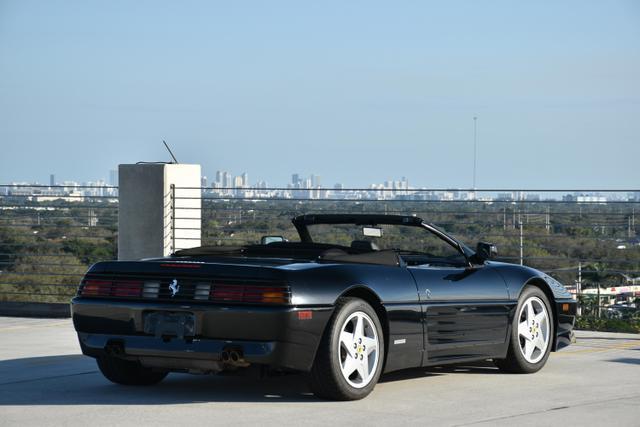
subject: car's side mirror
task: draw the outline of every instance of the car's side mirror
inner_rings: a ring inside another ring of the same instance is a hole
[[[261,239],[261,244],[263,245],[267,245],[271,243],[273,243],[286,242],[287,240],[282,236],[262,236]]]
[[[479,262],[483,262],[489,259],[496,257],[498,253],[497,247],[495,244],[484,242],[479,242],[476,248],[475,259]]]

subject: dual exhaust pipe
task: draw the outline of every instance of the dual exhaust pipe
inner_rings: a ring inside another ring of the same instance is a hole
[[[113,340],[109,340],[111,341],[108,341],[104,349],[104,350],[106,354],[111,356],[120,357],[125,355],[124,343],[120,341]]]
[[[225,364],[237,367],[247,367],[250,365],[244,358],[241,350],[235,349],[224,349],[220,355],[221,361]]]
[[[249,367],[250,363],[245,360],[241,349],[235,348],[225,348],[220,354],[220,359],[223,364],[232,367]],[[110,340],[104,348],[106,354],[117,357],[122,357],[126,354],[124,346],[124,343],[118,340]]]

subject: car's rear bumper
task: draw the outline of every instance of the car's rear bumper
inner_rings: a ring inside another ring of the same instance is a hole
[[[96,358],[117,348],[119,356],[147,361],[153,360],[157,364],[165,360],[168,366],[183,367],[187,368],[197,362],[221,362],[223,351],[236,350],[242,355],[243,360],[249,363],[262,364],[304,371],[310,370],[325,326],[332,312],[332,307],[307,307],[303,308],[287,307],[199,305],[177,305],[171,304],[75,298],[72,302],[72,316],[83,353]],[[158,337],[144,333],[144,316],[151,312],[190,313],[195,317],[195,333],[193,337]],[[312,311],[312,316],[299,316],[299,311]]]
[[[120,357],[143,360],[143,364],[148,361],[154,360],[155,365],[178,369],[188,369],[193,366],[198,366],[193,362],[217,362],[222,363],[222,352],[234,350],[240,353],[243,361],[252,364],[260,364],[284,367],[299,370],[308,370],[312,361],[308,356],[313,354],[310,348],[304,345],[288,342],[199,339],[187,340],[173,339],[166,341],[160,338],[145,336],[95,334],[78,332],[78,336],[83,354],[94,357],[99,357],[107,353],[115,353]],[[116,346],[120,347],[118,351],[113,351]],[[166,361],[163,366],[160,358]]]

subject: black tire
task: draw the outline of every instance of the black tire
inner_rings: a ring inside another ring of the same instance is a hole
[[[168,372],[164,371],[157,371],[144,367],[137,362],[129,361],[111,356],[106,355],[101,357],[97,358],[97,364],[102,374],[109,380],[114,383],[124,385],[151,385],[159,383],[167,376]]]
[[[340,298],[337,302],[333,315],[328,324],[316,354],[315,360],[310,375],[311,388],[315,395],[322,398],[332,400],[357,400],[366,397],[374,388],[381,374],[385,356],[384,333],[376,312],[368,303],[361,299],[348,297],[349,298]],[[340,366],[339,338],[342,326],[352,314],[360,311],[368,315],[375,327],[378,340],[378,361],[373,375],[368,384],[361,388],[352,387],[344,378]]]
[[[535,286],[527,286],[521,294],[515,314],[512,323],[507,355],[505,359],[494,359],[493,362],[499,369],[505,372],[525,374],[538,372],[545,364],[548,358],[554,341],[555,327],[552,308],[546,295],[541,289]],[[524,303],[532,297],[536,297],[543,302],[547,311],[549,319],[549,341],[544,354],[540,360],[534,363],[530,363],[525,357],[520,348],[520,339],[518,331],[518,327],[520,320],[520,314]]]

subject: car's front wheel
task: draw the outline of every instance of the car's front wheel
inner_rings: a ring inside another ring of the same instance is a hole
[[[109,380],[114,383],[125,385],[153,385],[163,380],[169,374],[165,371],[157,371],[144,367],[139,363],[134,361],[130,361],[107,355],[97,358],[98,366],[102,374]]]
[[[554,328],[553,316],[548,298],[540,288],[533,286],[527,286],[521,294],[515,316],[513,320],[509,346],[506,359],[494,359],[495,365],[503,371],[515,373],[530,373],[537,372],[545,365],[552,347]]]
[[[311,373],[311,384],[313,392],[320,397],[335,400],[353,400],[360,399],[368,395],[374,388],[380,376],[384,359],[384,337],[382,328],[375,310],[366,302],[357,298],[340,298],[337,303],[335,311],[320,344]]]

